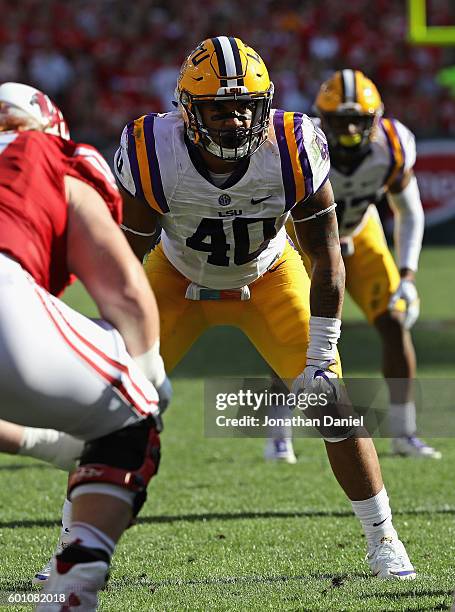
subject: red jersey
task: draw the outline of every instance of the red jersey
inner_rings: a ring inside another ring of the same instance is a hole
[[[68,207],[65,194],[64,177],[69,175],[88,183],[101,195],[116,222],[121,222],[121,199],[112,174],[105,160],[95,148],[89,145],[76,143],[37,131],[0,133],[0,251],[9,254],[27,270],[40,285],[56,296],[72,281],[67,265],[67,233]]]

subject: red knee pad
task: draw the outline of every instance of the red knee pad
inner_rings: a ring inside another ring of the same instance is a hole
[[[147,486],[152,477],[157,473],[160,461],[160,440],[153,419],[147,419],[139,423],[90,442],[86,443],[78,468],[69,478],[69,493],[79,485],[93,483],[102,483],[115,485],[136,493],[133,505],[133,516],[137,515],[146,499],[146,492]]]

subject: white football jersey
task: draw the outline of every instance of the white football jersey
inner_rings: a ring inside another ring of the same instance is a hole
[[[379,123],[375,140],[372,141],[370,151],[357,167],[349,173],[342,173],[332,165],[330,171],[330,179],[337,204],[337,214],[340,232],[340,236],[348,236],[355,232],[360,227],[370,205],[378,203],[393,181],[415,165],[416,157],[416,149],[414,135],[398,120],[382,118]]]
[[[179,112],[146,115],[128,124],[122,134],[120,147],[116,153],[114,166],[119,181],[130,194],[142,200],[161,214],[162,244],[165,255],[176,269],[193,282],[214,289],[238,288],[251,283],[261,276],[283,252],[286,240],[284,225],[293,206],[313,195],[326,180],[329,172],[329,158],[326,138],[305,114],[272,110],[268,139],[249,159],[237,164],[233,173],[221,187],[213,184],[199,156],[197,148],[186,143],[184,136],[184,124]]]

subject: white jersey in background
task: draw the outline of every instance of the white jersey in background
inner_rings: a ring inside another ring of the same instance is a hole
[[[369,208],[371,204],[378,203],[386,192],[391,183],[414,166],[416,159],[416,149],[414,136],[399,120],[382,118],[379,122],[376,137],[371,143],[370,151],[357,167],[350,173],[342,173],[332,165],[330,172],[330,179],[337,204],[337,214],[341,237],[351,235],[359,231],[373,210]]]

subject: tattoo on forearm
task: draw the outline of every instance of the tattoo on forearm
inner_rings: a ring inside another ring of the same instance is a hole
[[[313,261],[313,268],[310,299],[311,313],[316,316],[329,317],[340,317],[344,297],[345,271],[341,256],[337,222],[335,212],[305,224],[295,226],[300,245]]]
[[[310,297],[311,314],[315,316],[340,318],[343,302],[344,295],[345,277],[344,266],[341,259],[337,270],[329,269],[319,269],[317,264],[313,270]]]

